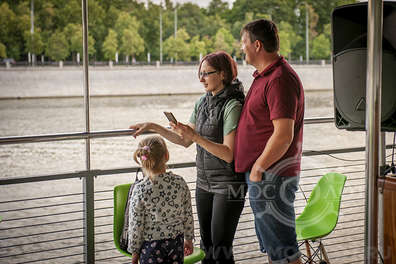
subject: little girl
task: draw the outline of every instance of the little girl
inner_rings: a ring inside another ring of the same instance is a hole
[[[191,202],[191,195],[188,187],[183,178],[170,172],[166,172],[166,163],[169,159],[169,153],[163,138],[156,136],[152,136],[144,139],[140,142],[138,148],[134,153],[134,160],[142,166],[145,178],[134,187],[130,201],[128,240],[128,250],[132,255],[132,264],[137,264],[139,260],[141,264],[166,263],[183,264],[184,254],[189,255],[193,252],[194,226]]]

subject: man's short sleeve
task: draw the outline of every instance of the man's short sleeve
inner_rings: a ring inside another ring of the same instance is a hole
[[[286,118],[295,120],[296,118],[298,103],[298,85],[290,78],[277,78],[272,81],[269,89],[268,89],[266,98],[270,112],[270,119],[273,120],[282,118]]]

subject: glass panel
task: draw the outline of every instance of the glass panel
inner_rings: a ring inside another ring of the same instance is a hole
[[[4,145],[0,146],[0,172],[1,178],[19,177],[43,175],[51,174],[66,173],[85,170],[85,142],[82,140],[68,140],[70,141],[58,142],[54,142],[32,143],[26,144]]]
[[[10,264],[31,262],[48,263],[80,263],[84,260],[83,249],[83,210],[82,179],[72,179],[19,184],[3,186],[0,193],[0,210],[2,219],[0,227],[0,250],[1,262]]]

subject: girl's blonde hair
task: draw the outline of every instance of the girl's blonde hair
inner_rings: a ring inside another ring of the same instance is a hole
[[[168,152],[165,141],[161,137],[157,136],[152,136],[144,139],[139,142],[138,149],[134,153],[133,157],[135,161],[139,164],[141,164],[143,168],[149,172],[153,173],[157,173],[165,169],[166,169],[166,163],[167,161],[166,156]]]

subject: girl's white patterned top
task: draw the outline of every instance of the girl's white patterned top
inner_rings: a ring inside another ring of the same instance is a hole
[[[129,222],[129,230],[128,251],[131,253],[139,253],[141,247],[144,241],[161,240],[161,239],[174,238],[183,233],[186,240],[194,240],[194,222],[193,218],[190,191],[184,179],[180,176],[176,175],[171,172],[167,172],[156,177],[155,182],[146,177],[134,187],[130,201]]]

